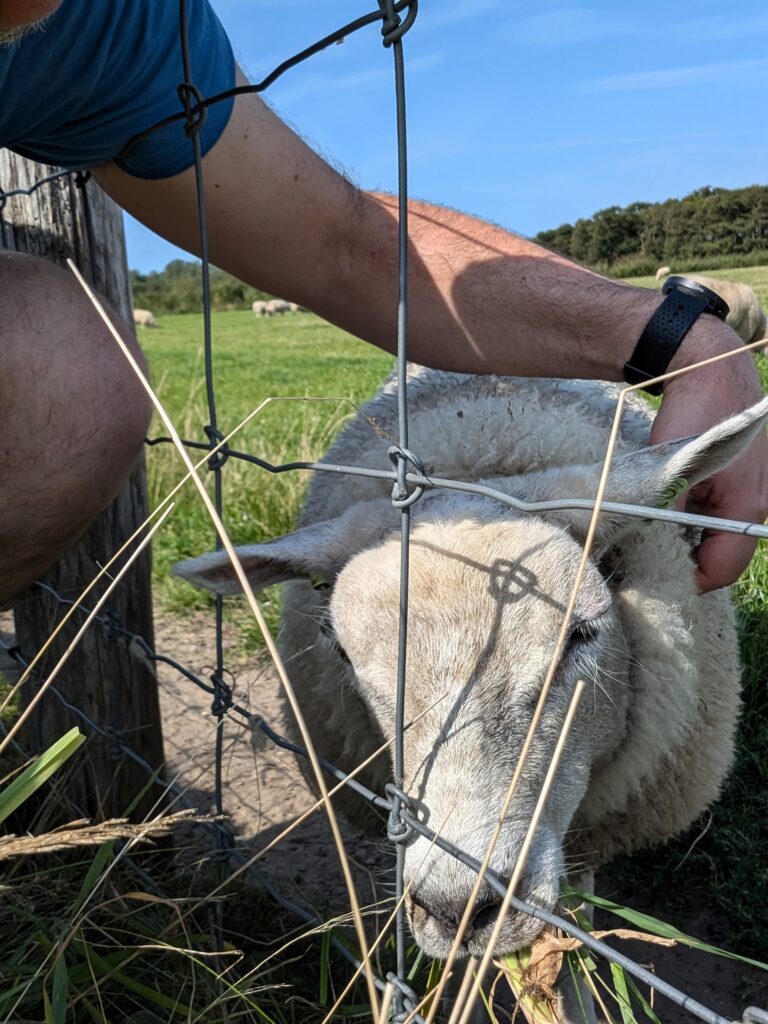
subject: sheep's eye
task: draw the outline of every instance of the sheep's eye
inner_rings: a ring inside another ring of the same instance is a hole
[[[320,631],[341,659],[347,663],[351,663],[349,658],[339,641],[329,616],[325,615],[321,620],[319,626]]]
[[[599,619],[585,619],[573,624],[566,642],[566,653],[597,638],[601,630],[601,624]]]

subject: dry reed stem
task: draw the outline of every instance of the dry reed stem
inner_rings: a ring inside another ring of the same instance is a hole
[[[493,956],[496,942],[504,924],[511,900],[519,883],[527,857],[557,770],[580,701],[586,685],[583,680],[578,680],[571,698],[566,716],[561,728],[555,748],[509,883],[476,975],[474,983],[462,1015],[458,1017],[460,1006],[458,1002],[447,1024],[454,1024],[455,1019],[461,1024],[467,1024],[470,1015],[485,974]]]
[[[140,554],[163,524],[174,508],[172,503],[161,515],[158,520],[141,540],[124,564],[111,580],[104,592],[98,599],[62,655],[23,712],[0,743],[0,755],[4,751],[15,735],[28,719],[46,691],[56,678],[71,654],[107,599]]]
[[[576,950],[576,956],[578,960],[580,973],[581,977],[590,993],[594,998],[603,1014],[605,1022],[613,1020],[604,1001],[599,992],[595,981],[595,977],[614,998],[618,1002],[615,992],[611,992],[607,985],[599,975],[587,970],[582,953]]]
[[[411,882],[405,887],[402,895],[395,905],[384,925],[380,930],[371,948],[371,954],[376,950],[396,917],[414,880],[429,856],[439,836],[456,808],[455,803],[441,823],[422,858]],[[334,1014],[341,1004],[359,975],[363,965],[359,965],[332,1007],[324,1018],[321,1024],[330,1024]]]
[[[554,676],[564,647],[568,629],[575,606],[581,581],[588,561],[594,539],[600,510],[604,496],[626,392],[631,389],[623,389],[620,393],[613,421],[605,458],[583,551],[564,614],[555,647],[521,751],[519,758],[500,811],[496,827],[492,836],[482,864],[482,871],[486,870],[508,810],[522,775]],[[479,874],[447,960],[447,967],[451,964],[456,955],[471,915],[473,903],[482,882],[482,874]],[[427,1024],[433,1024],[434,1012],[427,1019]]]
[[[381,1009],[377,1020],[377,1024],[387,1024],[395,990],[394,984],[388,980],[383,995]]]
[[[404,1020],[403,1024],[411,1024],[417,1014],[421,1011],[428,1001],[434,998],[437,992],[437,986],[426,993]]]
[[[460,1012],[465,1000],[468,998],[468,991],[473,983],[473,977],[478,962],[477,957],[473,955],[467,961],[465,969],[465,973],[449,1019],[448,1024],[453,1024],[456,1014]],[[474,999],[472,996],[471,1002],[468,1003],[470,1010]],[[432,1008],[437,1008],[437,998]]]
[[[228,534],[165,409],[135,359],[99,301],[72,261],[67,260],[69,266],[128,361],[154,405],[173,441],[197,489],[236,574],[282,683],[297,722],[323,800],[349,894],[356,932],[366,970],[366,978],[371,1006],[378,1013],[379,1001],[367,950],[367,944],[358,899],[335,813],[329,799],[326,785],[313,743],[284,665],[246,575]]]
[[[134,824],[123,818],[111,819],[93,825],[88,823],[88,818],[69,823],[65,826],[40,835],[24,836],[11,835],[0,837],[0,860],[20,856],[47,854],[79,846],[98,845],[110,840],[135,838],[144,839],[157,834],[165,834],[180,822],[202,822],[210,819],[187,810],[183,810],[156,820],[140,824]]]

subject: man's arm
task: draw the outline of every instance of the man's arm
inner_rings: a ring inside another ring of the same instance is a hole
[[[409,354],[415,361],[438,368],[477,372],[621,380],[623,366],[661,298],[655,293],[605,279],[509,232],[452,210],[413,201],[410,205]],[[259,287],[306,306],[350,332],[391,352],[396,345],[397,249],[397,204],[392,197],[359,191],[318,156],[254,94],[237,98],[229,126],[204,161],[211,259],[218,266]],[[751,355],[744,354],[670,383],[653,434],[654,442],[700,431],[762,396]],[[160,181],[134,178],[110,164],[96,170],[96,177],[124,208],[162,235],[191,252],[199,251],[194,170]],[[761,438],[749,453],[696,494],[710,515],[762,520],[768,511],[768,444]],[[699,584],[706,590],[732,582],[748,562],[755,542],[720,533],[704,540],[699,552]],[[701,317],[679,348],[673,368],[689,365],[706,356],[741,347],[735,335],[715,318]]]

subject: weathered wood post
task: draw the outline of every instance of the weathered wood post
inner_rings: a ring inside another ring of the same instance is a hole
[[[50,181],[30,194],[9,198],[0,212],[0,246],[61,262],[71,257],[90,284],[116,308],[127,322],[133,321],[121,212],[94,182],[67,176]],[[154,769],[162,765],[163,753],[156,677],[153,666],[136,647],[101,624],[94,624],[86,633],[55,683],[61,695],[114,737],[119,737]],[[93,732],[51,694],[43,699],[25,736],[25,743],[43,749],[76,723],[89,737],[68,794],[88,815],[122,815],[147,782],[147,771],[120,751],[117,743]],[[62,559],[42,580],[65,599],[74,599],[147,514],[143,459],[114,503],[94,522],[77,547]],[[125,579],[110,597],[102,614],[154,644],[150,580],[150,556],[147,551],[137,560]],[[27,659],[36,653],[67,610],[57,599],[35,586],[15,606],[17,641]],[[27,189],[54,170],[0,149],[0,190]],[[84,619],[77,612],[44,660],[38,680],[47,674]],[[158,794],[148,793],[133,815],[146,811]],[[90,607],[95,599],[93,593],[85,603]]]

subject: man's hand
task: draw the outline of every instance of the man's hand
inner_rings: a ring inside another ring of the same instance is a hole
[[[702,432],[736,412],[743,410],[761,399],[763,394],[751,352],[743,352],[673,379],[665,385],[663,402],[652,429],[651,444]],[[763,433],[743,455],[714,477],[699,484],[682,501],[686,511],[729,519],[762,523],[768,514],[768,441]],[[703,593],[732,584],[747,566],[755,550],[757,540],[735,534],[705,530],[697,554],[696,584]],[[677,370],[723,352],[744,349],[731,330],[710,317],[702,317],[683,342],[669,369]]]

